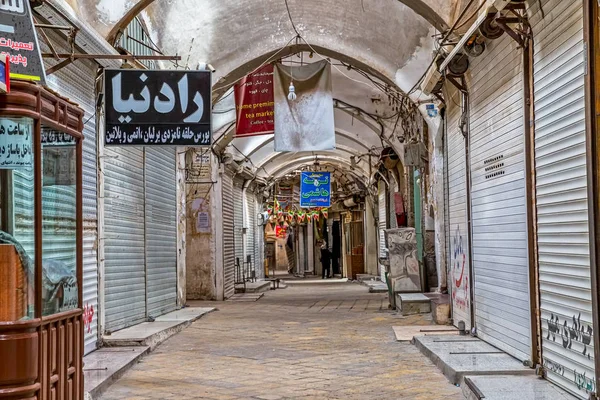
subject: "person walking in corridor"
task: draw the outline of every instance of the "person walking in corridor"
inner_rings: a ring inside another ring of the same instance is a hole
[[[320,260],[322,264],[322,279],[329,278],[331,277],[330,265],[331,257],[330,252],[327,246],[327,242],[323,242],[322,246],[321,247],[321,253]]]

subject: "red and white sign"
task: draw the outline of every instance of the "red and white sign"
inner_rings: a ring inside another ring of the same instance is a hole
[[[283,226],[277,225],[275,229],[276,237],[279,238],[285,238],[287,233],[287,227]]]
[[[274,102],[273,79],[273,65],[268,64],[258,70],[252,74],[248,75],[234,86],[237,118],[236,131],[236,137],[243,137],[268,134],[274,133]]]

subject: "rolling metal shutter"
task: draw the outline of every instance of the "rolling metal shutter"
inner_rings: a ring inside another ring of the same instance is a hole
[[[254,215],[255,221],[254,219],[256,233],[255,234],[255,259],[256,257],[255,266],[256,274],[257,278],[264,278],[264,226],[257,226],[258,222],[257,218],[258,214],[262,212],[262,199],[260,195],[257,190],[256,199],[255,210]]]
[[[234,293],[235,249],[234,231],[233,178],[229,173],[222,174],[222,201],[223,241],[224,285],[224,294],[225,298],[231,297]]]
[[[246,213],[247,217],[246,222],[247,226],[246,245],[246,256],[249,255],[251,256],[251,261],[255,271],[257,270],[255,248],[255,239],[256,237],[255,232],[257,227],[256,224],[255,200],[254,193],[248,188],[246,192]],[[245,262],[246,257],[244,257]]]
[[[145,188],[146,208],[145,212],[146,220],[145,224],[146,246],[147,289],[147,310],[149,316],[155,317],[174,310],[177,302],[177,223],[176,152],[174,147],[149,148],[145,149]]]
[[[523,52],[509,35],[505,34],[500,40],[488,41],[486,53],[482,56],[471,60],[469,87],[470,97],[470,148],[472,243],[475,320],[478,336],[522,361],[531,360],[528,236],[526,201],[523,61]]]
[[[399,186],[397,182],[392,178],[390,182],[392,186],[389,195],[389,214],[390,228],[393,229],[399,228],[398,227],[395,210],[395,193],[399,191]]]
[[[85,327],[84,350],[85,354],[97,349],[98,333],[98,267],[97,246],[98,242],[97,191],[97,146],[95,109],[95,78],[98,65],[92,61],[80,60],[47,77],[47,83],[50,88],[60,93],[79,105],[85,112],[84,117],[83,166],[82,170],[83,178],[83,303]],[[69,51],[67,47],[59,45],[64,41],[53,32],[47,32],[51,37],[52,42],[58,47],[58,51]],[[45,43],[41,40],[40,45],[46,47]]]
[[[586,155],[584,84],[585,64],[583,26],[583,7],[581,1],[545,0],[542,5],[546,16],[543,21],[538,3],[533,1],[530,12],[534,38],[535,139],[540,297],[541,301],[542,347],[543,364],[547,378],[582,399],[588,399],[587,392],[595,390],[592,326],[591,283],[590,273]]]
[[[143,149],[130,147],[106,147],[105,152],[105,263],[105,313],[106,323],[105,330],[113,331],[142,322],[146,320],[146,294],[145,249],[144,160]]]
[[[386,256],[385,230],[387,225],[386,218],[386,187],[384,181],[379,181],[378,186],[378,221],[379,243],[379,258],[385,258]],[[386,282],[385,277],[385,272],[384,268],[380,268],[381,281]]]
[[[233,188],[234,228],[235,250],[235,256],[239,261],[241,267],[243,268],[245,260],[243,253],[243,230],[244,226],[243,215],[243,209],[244,205],[242,192],[243,180],[242,178],[235,178],[233,182]]]
[[[448,189],[448,202],[447,206],[449,217],[450,244],[448,258],[450,262],[450,281],[448,285],[452,295],[452,316],[454,325],[458,326],[459,321],[464,321],[466,330],[471,328],[470,280],[469,263],[467,217],[467,207],[465,139],[460,129],[459,124],[461,113],[461,94],[451,86],[446,97],[448,110],[446,130],[448,145]]]

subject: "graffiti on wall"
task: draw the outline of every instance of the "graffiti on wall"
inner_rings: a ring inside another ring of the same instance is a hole
[[[83,310],[83,314],[84,330],[85,332],[90,333],[92,332],[91,325],[94,315],[94,309],[93,304],[91,307],[87,302]]]
[[[556,341],[556,336],[559,335],[562,341],[563,348],[567,349],[571,349],[574,342],[579,343],[583,346],[582,354],[591,360],[591,352],[588,347],[591,345],[593,334],[593,328],[588,324],[581,323],[581,313],[577,317],[573,314],[572,318],[572,323],[569,325],[566,320],[561,324],[558,316],[551,314],[550,320],[546,320],[548,329],[547,335],[546,339]]]
[[[452,291],[453,306],[466,311],[469,307],[469,280],[468,271],[466,263],[466,258],[465,249],[463,243],[463,238],[460,231],[460,227],[458,225],[456,231],[452,239],[452,255],[451,266],[453,290]]]
[[[544,363],[544,367],[545,369],[553,372],[558,375],[564,376],[565,370],[564,366],[551,360],[545,358]]]
[[[547,326],[546,340],[561,343],[564,349],[579,352],[590,361],[593,356],[593,350],[589,349],[592,344],[593,334],[593,330],[591,326],[585,322],[581,322],[581,314],[573,315],[571,323],[566,320],[561,322],[559,316],[552,314],[549,319],[545,319]],[[595,393],[595,382],[594,377],[588,377],[585,372],[580,372],[568,368],[552,360],[544,359],[544,365],[545,369],[566,378],[572,373],[574,385],[580,390],[590,393]],[[566,376],[564,372],[569,372]]]
[[[584,373],[580,373],[575,370],[574,373],[574,380],[575,384],[579,390],[584,390],[589,393],[595,393],[595,385],[594,378],[590,377],[587,377],[585,371]]]

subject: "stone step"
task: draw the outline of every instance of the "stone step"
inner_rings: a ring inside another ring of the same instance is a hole
[[[108,387],[126,373],[125,372],[139,361],[139,359],[150,351],[150,346],[136,346],[132,347],[109,347],[101,348],[83,357],[84,391],[87,399],[97,399],[105,392]]]
[[[469,336],[443,335],[438,336],[414,336],[414,345],[437,366],[452,384],[462,385],[464,376],[487,375],[535,375],[535,370],[525,366],[518,360],[478,338]]]
[[[426,296],[421,293],[396,293],[396,304],[397,308],[402,312],[402,315],[408,315],[430,313],[431,311],[431,300]]]
[[[536,376],[491,375],[493,376],[465,376],[463,385],[462,386],[463,394],[466,400],[512,400],[535,399],[570,400],[575,400],[575,398],[546,380]]]
[[[449,324],[450,320],[450,314],[451,310],[450,301],[450,297],[448,294],[432,293],[426,293],[425,295],[431,300],[431,304],[432,316],[435,323],[439,325],[445,325]]]
[[[146,322],[114,332],[110,335],[104,335],[103,340],[104,346],[109,347],[138,346],[149,346],[151,350],[164,341],[175,334],[180,332],[192,323],[206,314],[216,310],[215,308],[187,307],[158,317],[152,322]]]
[[[270,290],[271,282],[269,281],[258,281],[254,282],[247,282],[245,285],[241,284],[235,284],[235,293],[261,293],[266,292]]]

